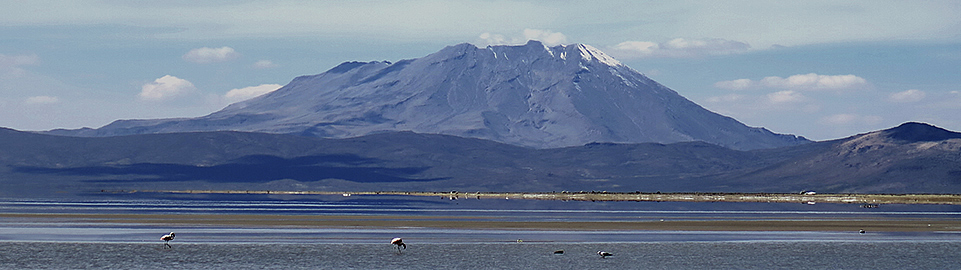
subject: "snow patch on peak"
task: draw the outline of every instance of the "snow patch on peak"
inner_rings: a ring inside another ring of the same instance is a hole
[[[580,52],[582,58],[589,61],[595,59],[599,62],[611,66],[620,66],[624,65],[617,60],[613,58],[594,47],[586,44],[578,44],[578,48]]]

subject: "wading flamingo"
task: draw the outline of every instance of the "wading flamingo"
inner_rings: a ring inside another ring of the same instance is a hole
[[[399,252],[400,251],[402,246],[403,246],[404,249],[406,249],[406,245],[403,241],[402,238],[394,238],[391,240],[391,244],[396,245],[396,246]]]
[[[169,245],[169,241],[173,240],[175,236],[174,232],[172,232],[168,234],[161,237],[162,238],[160,239],[165,241],[164,245],[164,249],[171,248],[173,248]]]

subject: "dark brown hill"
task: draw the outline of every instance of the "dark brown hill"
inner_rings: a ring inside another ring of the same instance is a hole
[[[741,189],[753,186],[762,191],[775,191],[774,187],[790,183],[795,187],[803,189],[815,189],[832,192],[887,193],[959,193],[961,184],[961,133],[953,132],[923,123],[906,123],[894,128],[857,135],[842,139],[816,143],[811,145],[795,147],[799,149],[812,148],[812,151],[779,164],[743,174],[737,174],[724,179],[731,182],[740,182],[736,186]],[[769,185],[776,181],[781,185]]]

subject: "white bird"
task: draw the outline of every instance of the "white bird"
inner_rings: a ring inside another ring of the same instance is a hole
[[[403,241],[402,238],[393,238],[390,243],[397,246],[398,252],[399,250],[400,252],[402,245],[404,249],[406,249],[406,245]]]
[[[606,258],[608,256],[613,256],[613,254],[608,252],[600,251],[598,251],[597,254],[603,258]]]
[[[164,246],[165,250],[167,248],[173,248],[169,245],[169,241],[173,240],[175,236],[174,232],[172,232],[168,234],[161,237],[160,239],[165,241]]]

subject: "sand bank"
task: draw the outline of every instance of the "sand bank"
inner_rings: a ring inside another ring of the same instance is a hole
[[[159,193],[182,194],[240,194],[263,195],[330,195],[353,196],[416,196],[439,197],[454,199],[514,199],[537,200],[586,201],[643,201],[666,202],[751,202],[774,203],[829,203],[862,204],[869,207],[884,204],[928,204],[961,205],[961,195],[957,194],[805,194],[783,193],[647,193],[581,192],[522,193],[514,192],[455,192],[365,191],[358,192],[342,191],[301,191],[255,190],[118,190],[106,191],[102,192],[123,193]]]
[[[479,217],[451,216],[360,216],[268,215],[199,214],[177,215],[147,214],[52,214],[42,213],[8,214],[0,213],[0,220],[16,220],[20,222],[52,223],[71,222],[126,224],[189,225],[246,226],[271,227],[275,226],[360,228],[397,227],[454,228],[465,229],[514,229],[537,230],[657,230],[680,231],[856,231],[862,229],[869,231],[961,231],[961,220],[945,219],[879,219],[875,218],[818,220],[812,219],[772,220],[728,220],[724,219],[712,220],[655,220],[651,219],[632,221],[515,221],[490,220]]]

